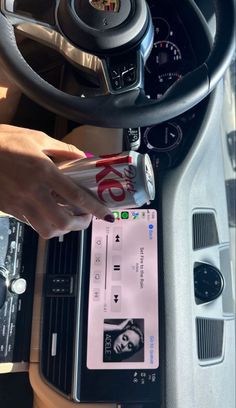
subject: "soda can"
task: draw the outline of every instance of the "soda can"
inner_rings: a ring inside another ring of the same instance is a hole
[[[147,154],[143,154],[133,151],[130,151],[117,154],[74,160],[62,164],[58,167],[63,173],[68,176],[77,184],[87,189],[109,208],[127,208],[140,207],[155,198],[155,183],[153,169],[150,158]]]

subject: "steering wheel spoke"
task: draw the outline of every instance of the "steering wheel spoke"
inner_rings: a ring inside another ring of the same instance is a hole
[[[74,66],[79,70],[83,71],[87,74],[95,79],[100,82],[99,78],[102,77],[102,63],[100,59],[96,56],[85,52],[81,50],[76,47],[68,40],[54,27],[49,27],[31,22],[24,22],[16,25],[15,27],[19,33],[21,33],[25,36],[30,38],[48,47],[56,50],[62,55]]]

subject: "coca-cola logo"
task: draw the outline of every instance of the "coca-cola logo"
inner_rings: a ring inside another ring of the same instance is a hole
[[[96,181],[98,185],[97,193],[99,198],[104,202],[107,202],[104,196],[107,191],[113,201],[120,202],[124,201],[126,195],[126,191],[132,193],[136,192],[134,180],[136,177],[136,168],[130,164],[133,159],[129,156],[119,156],[105,157],[104,156],[103,160],[97,161],[96,166],[98,168],[103,168],[96,176]],[[124,168],[124,173],[123,173],[112,166],[120,164],[128,164],[128,166]]]

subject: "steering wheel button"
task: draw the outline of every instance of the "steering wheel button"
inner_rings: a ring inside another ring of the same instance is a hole
[[[123,73],[122,77],[123,77],[124,86],[129,86],[135,82],[136,78],[136,70],[134,69],[132,69],[128,71],[124,73]]]
[[[134,69],[135,67],[135,63],[129,63],[128,66],[128,70]]]
[[[118,68],[115,68],[111,69],[111,78],[114,79],[120,76],[119,71],[119,69]]]
[[[112,88],[115,90],[121,89],[122,85],[121,83],[121,79],[122,78],[118,77],[114,79],[112,79],[111,84],[112,84]]]
[[[129,68],[128,64],[123,64],[120,66],[120,70],[122,73],[123,74],[129,70]]]

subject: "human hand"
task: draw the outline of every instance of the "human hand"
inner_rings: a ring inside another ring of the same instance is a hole
[[[134,324],[133,323],[133,319],[129,319],[131,318],[127,319],[126,319],[119,324],[119,328],[120,330],[124,330],[126,327],[126,326]]]
[[[62,174],[52,160],[57,161],[67,160],[85,157],[84,153],[73,146],[54,139],[42,132],[6,125],[0,125],[0,183],[1,187],[0,204],[0,210],[5,212],[32,226],[43,238],[47,239],[67,233],[74,230],[79,230],[87,228],[91,220],[91,214],[111,222],[115,219],[109,209],[102,204],[86,190],[76,185],[66,176]],[[77,216],[72,213],[69,208],[79,208],[84,209],[84,215]]]

